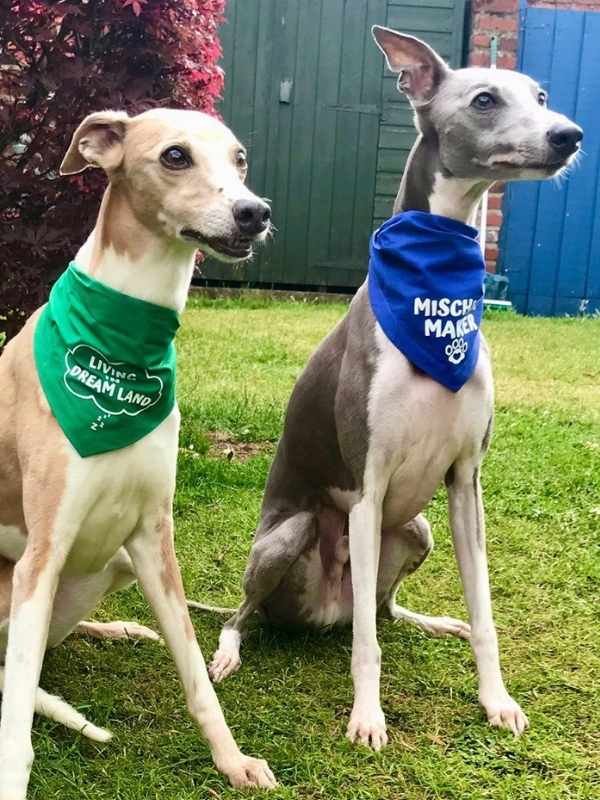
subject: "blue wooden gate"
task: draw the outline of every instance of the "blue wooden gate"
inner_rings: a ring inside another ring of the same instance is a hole
[[[549,92],[550,106],[576,121],[584,130],[583,153],[566,180],[512,184],[508,186],[504,206],[506,217],[500,245],[500,270],[509,277],[512,302],[520,312],[541,315],[556,315],[589,313],[600,310],[600,13],[522,7],[519,69],[537,79]]]

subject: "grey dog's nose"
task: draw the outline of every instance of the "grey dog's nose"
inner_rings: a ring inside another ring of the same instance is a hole
[[[250,236],[255,236],[265,231],[269,224],[271,213],[270,207],[265,203],[257,199],[252,200],[247,199],[236,201],[233,206],[233,216],[240,231],[243,235]]]
[[[561,156],[566,157],[576,152],[583,137],[583,132],[580,127],[572,123],[557,123],[548,130],[547,135],[548,140],[553,149]]]

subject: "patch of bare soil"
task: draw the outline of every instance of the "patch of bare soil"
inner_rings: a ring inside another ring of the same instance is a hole
[[[210,443],[208,455],[215,458],[225,458],[228,460],[246,461],[255,456],[273,451],[273,444],[269,442],[255,442],[237,441],[225,432],[217,431],[212,431],[205,434]]]

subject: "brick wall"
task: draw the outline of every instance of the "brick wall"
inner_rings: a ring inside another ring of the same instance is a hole
[[[498,41],[497,64],[499,68],[516,69],[517,61],[519,14],[519,0],[472,0],[472,11],[470,51],[470,65],[490,67],[490,44],[492,36],[496,36]],[[502,219],[502,211],[503,185],[499,183],[493,186],[488,197],[487,240],[485,256],[488,270],[495,273],[498,254],[498,242]]]
[[[490,66],[490,42],[492,36],[496,36],[498,41],[497,67],[511,69],[516,68],[517,60],[519,21],[519,0],[473,0],[472,5],[470,52],[470,65]],[[488,205],[486,260],[488,270],[495,272],[498,253],[498,242],[500,229],[502,222],[502,210],[503,184],[495,184],[489,194]],[[527,0],[530,6],[588,11],[600,11],[600,0]]]

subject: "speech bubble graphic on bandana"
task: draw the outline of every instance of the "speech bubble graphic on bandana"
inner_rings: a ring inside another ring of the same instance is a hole
[[[110,416],[136,416],[156,405],[162,396],[163,382],[159,376],[153,375],[144,368],[140,369],[124,362],[113,362],[97,349],[85,344],[80,344],[68,350],[65,356],[65,365],[64,382],[69,392],[84,401],[92,401],[101,411]]]

